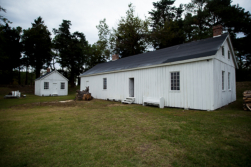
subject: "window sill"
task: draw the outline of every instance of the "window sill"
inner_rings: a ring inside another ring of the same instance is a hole
[[[169,90],[170,93],[180,93],[182,91],[178,90]]]
[[[222,92],[226,92],[226,90],[222,90]]]

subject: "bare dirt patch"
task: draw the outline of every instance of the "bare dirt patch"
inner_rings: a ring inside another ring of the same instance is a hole
[[[81,103],[77,103],[74,101],[62,103],[58,101],[52,101],[50,102],[43,102],[29,103],[18,105],[17,105],[10,108],[21,108],[19,107],[23,108],[26,107],[24,108],[29,108],[39,106],[53,106],[62,107],[60,106],[65,107],[72,107],[77,105]]]
[[[153,147],[154,146],[150,143],[146,144],[143,144],[137,147],[136,150],[140,153],[142,154],[146,152],[151,150]]]
[[[124,104],[111,104],[109,105],[108,106],[108,107],[112,107],[121,106],[128,106]]]

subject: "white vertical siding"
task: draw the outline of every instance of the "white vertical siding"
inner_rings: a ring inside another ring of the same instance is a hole
[[[216,59],[215,58],[214,67],[214,105],[215,103],[214,109],[216,109],[223,106],[228,104],[236,100],[236,91],[235,72],[235,68]],[[222,90],[222,71],[225,71],[224,80],[224,90]],[[230,89],[228,89],[228,74],[230,71]]]
[[[122,100],[129,96],[129,78],[134,78],[134,87],[135,103],[142,104],[143,96],[160,97],[164,97],[165,101],[165,106],[173,107],[186,108],[206,110],[213,110],[213,77],[212,73],[213,69],[213,60],[204,60],[202,61],[194,62],[175,65],[151,68],[147,69],[142,69],[131,71],[90,76],[81,78],[81,85],[80,89],[84,90],[86,86],[89,86],[92,96],[99,99],[118,99]],[[171,86],[170,73],[176,71],[180,71],[180,91],[171,91]],[[103,91],[103,78],[107,78],[107,89]]]
[[[40,95],[40,80],[36,80],[38,81],[35,81],[35,95],[41,96]]]
[[[57,93],[59,96],[68,95],[68,80],[67,80],[56,72],[53,73],[43,79],[36,81],[35,82],[35,92],[39,92],[40,93],[34,95],[36,95],[43,96],[41,95],[48,96],[54,93]],[[44,89],[44,82],[49,82],[49,89]],[[65,89],[61,89],[61,82],[65,83]],[[54,82],[57,86],[56,91],[52,89],[54,88],[53,86]],[[39,84],[36,85],[37,81]]]
[[[228,52],[230,49],[230,44],[227,39],[223,44],[222,46],[224,46],[225,54],[226,55],[222,56],[222,48],[219,49],[215,56],[213,69],[214,83],[214,109],[216,109],[228,104],[236,100],[236,86],[235,71],[235,67],[233,59],[233,55],[230,53],[231,55],[229,60],[228,57]],[[222,71],[225,71],[224,80],[224,90],[222,90]],[[228,74],[230,71],[230,89],[228,89]]]

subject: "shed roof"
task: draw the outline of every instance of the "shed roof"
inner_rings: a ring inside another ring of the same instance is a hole
[[[56,70],[54,70],[49,72],[48,72],[45,74],[41,76],[36,79],[35,80],[35,81],[40,80],[48,76],[54,72],[58,73],[60,75],[67,80],[69,80],[60,73]]]
[[[109,72],[134,68],[150,66],[155,65],[172,62],[191,59],[210,56],[215,55],[218,50],[221,46],[227,37],[228,33],[224,34],[221,35],[221,36],[213,38],[209,38],[178,45],[158,50],[123,58],[117,60],[99,64],[95,66],[89,70],[80,75],[81,76],[91,75],[100,73]]]

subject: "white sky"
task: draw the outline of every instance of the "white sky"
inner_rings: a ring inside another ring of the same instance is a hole
[[[84,33],[88,42],[91,44],[95,43],[98,39],[98,31],[95,26],[98,25],[100,20],[106,18],[106,22],[110,28],[115,27],[122,16],[125,16],[125,12],[127,11],[129,2],[132,2],[135,7],[135,11],[137,15],[143,19],[145,16],[149,17],[148,13],[153,7],[152,2],[156,2],[160,0],[124,0],[122,1],[114,0],[51,0],[0,0],[0,6],[7,10],[7,13],[1,12],[0,14],[3,15],[12,22],[11,27],[15,27],[20,26],[24,29],[31,27],[31,23],[40,16],[42,17],[50,32],[52,33],[52,29],[54,28],[58,29],[63,20],[70,20],[72,24],[71,28],[71,32],[79,31]],[[233,0],[233,4],[239,3],[240,7],[245,8],[245,11],[251,12],[251,0]],[[192,0],[176,0],[175,6],[179,6],[180,3],[186,4]]]

